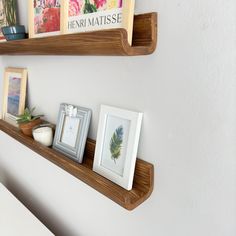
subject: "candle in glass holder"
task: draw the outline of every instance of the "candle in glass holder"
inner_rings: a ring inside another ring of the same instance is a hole
[[[33,130],[33,136],[36,141],[46,146],[51,146],[53,141],[53,132],[51,127],[39,127],[41,126],[37,127]]]

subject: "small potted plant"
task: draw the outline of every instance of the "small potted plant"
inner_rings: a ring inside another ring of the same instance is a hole
[[[43,116],[44,115],[33,115],[35,108],[31,109],[27,108],[23,111],[25,112],[17,118],[17,122],[19,125],[20,130],[26,135],[32,137],[32,129],[36,126],[42,123],[42,120],[39,118]]]
[[[16,40],[25,38],[25,27],[22,25],[17,25],[16,12],[17,4],[16,0],[4,0],[6,1],[3,1],[4,14],[5,12],[7,26],[5,26],[1,28],[2,32],[7,40]]]

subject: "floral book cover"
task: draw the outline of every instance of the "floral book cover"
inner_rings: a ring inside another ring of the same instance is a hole
[[[37,35],[48,33],[59,32],[60,30],[60,0],[34,0],[33,6],[34,22],[34,34]]]
[[[82,32],[89,31],[106,29],[119,28],[124,28],[132,35],[129,28],[133,28],[134,4],[135,0],[65,0],[65,14],[67,15],[67,19],[64,23],[67,28],[66,31],[68,33]],[[131,25],[131,27],[128,26]]]

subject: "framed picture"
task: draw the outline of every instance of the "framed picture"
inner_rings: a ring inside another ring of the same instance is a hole
[[[82,162],[85,147],[89,128],[91,117],[92,112],[90,109],[72,105],[68,104],[61,104],[58,119],[54,140],[53,144],[53,148],[63,153],[67,156],[71,158],[80,163]]]
[[[4,80],[3,105],[2,114],[2,118],[6,121],[16,126],[16,122],[17,116],[23,114],[25,107],[26,96],[27,78],[27,70],[23,68],[7,68],[5,69]]]
[[[28,0],[29,10],[29,38],[40,37],[50,36],[55,35],[59,35],[60,33],[60,0]]]
[[[137,151],[141,126],[142,118],[143,114],[138,112],[129,111],[113,107],[102,105],[101,107],[99,123],[95,153],[93,168],[94,171],[109,179],[115,183],[119,185],[128,190],[132,190],[133,179],[135,167]]]
[[[133,24],[134,12],[135,0],[128,0],[124,1],[120,0],[62,0],[61,5],[61,30],[63,34],[102,30],[106,29],[123,28],[127,30],[128,36],[128,41],[130,45],[132,42],[132,38]]]

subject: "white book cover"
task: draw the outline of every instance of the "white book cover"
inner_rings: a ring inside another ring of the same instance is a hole
[[[99,30],[119,28],[125,28],[128,34],[128,39],[130,46],[132,43],[133,20],[134,14],[134,6],[135,0],[62,0],[61,18],[62,22],[61,23],[62,33],[73,33],[93,31]]]

